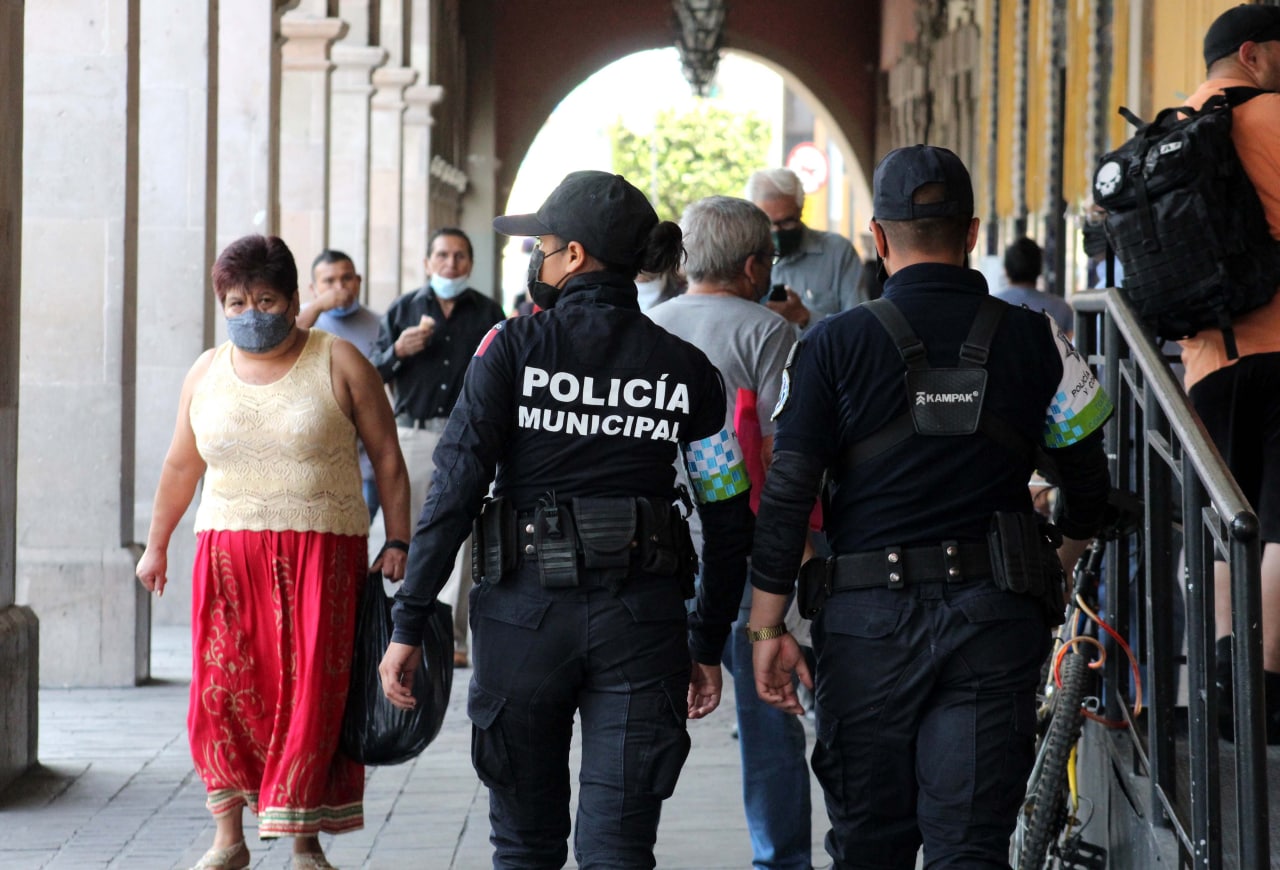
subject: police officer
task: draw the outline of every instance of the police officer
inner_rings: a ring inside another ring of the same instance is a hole
[[[402,708],[412,706],[411,682],[422,625],[476,514],[482,580],[472,593],[473,674],[468,701],[474,767],[489,791],[494,867],[558,867],[565,864],[570,827],[568,754],[575,712],[582,722],[582,756],[575,852],[579,867],[651,867],[661,802],[671,794],[690,746],[685,720],[709,714],[719,702],[722,679],[718,663],[743,586],[752,520],[740,450],[724,422],[725,396],[718,373],[701,351],[659,328],[639,311],[634,280],[638,271],[665,271],[678,263],[682,250],[679,226],[661,222],[641,192],[620,176],[591,171],[570,173],[535,214],[498,217],[493,225],[501,233],[538,237],[530,266],[529,295],[545,311],[495,325],[476,352],[435,457],[437,470],[410,549],[405,583],[396,598],[393,638],[380,669],[387,697]],[[681,447],[704,525],[703,592],[688,622],[685,607],[695,569],[682,509],[673,506],[675,460]],[[484,499],[496,466],[494,497]]]
[[[792,676],[813,685],[797,646],[781,623],[800,560],[811,501],[825,470],[831,471],[826,527],[835,557],[805,564],[798,594],[815,617],[817,743],[811,763],[824,789],[832,829],[825,844],[837,867],[912,868],[922,841],[928,867],[1007,867],[1009,839],[1033,759],[1035,685],[1049,642],[1046,621],[1062,620],[1064,563],[1073,562],[1097,526],[1110,487],[1100,430],[1112,407],[1083,360],[1049,317],[990,298],[983,275],[965,265],[979,234],[969,174],[958,158],[946,149],[920,145],[891,151],[875,168],[872,231],[886,278],[884,299],[822,321],[796,347],[779,403],[773,464],[763,490],[752,556],[753,607],[748,628],[758,692],[765,701],[799,714]],[[1059,551],[1034,518],[1027,483],[1039,450],[1056,464],[1065,510],[1059,527],[1068,540]]]

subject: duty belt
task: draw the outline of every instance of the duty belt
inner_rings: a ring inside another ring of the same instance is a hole
[[[830,591],[873,588],[897,589],[913,583],[935,582],[960,583],[976,578],[992,576],[992,562],[989,550],[984,542],[970,542],[944,541],[939,544],[913,547],[888,547],[878,551],[840,555],[836,557]]]

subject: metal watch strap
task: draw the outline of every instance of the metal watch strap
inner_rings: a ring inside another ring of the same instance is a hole
[[[787,633],[788,629],[785,625],[776,625],[754,630],[749,625],[744,629],[749,643],[773,639],[781,636]]]

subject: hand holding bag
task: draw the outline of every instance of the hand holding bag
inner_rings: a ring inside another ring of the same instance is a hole
[[[382,572],[370,572],[366,580],[357,609],[356,638],[348,697],[340,737],[340,748],[349,758],[366,765],[394,765],[410,760],[420,754],[439,732],[447,708],[453,680],[453,637],[451,608],[447,604],[437,603],[425,628],[421,646],[422,658],[414,675],[412,693],[417,702],[414,710],[402,710],[392,705],[384,695],[378,668],[390,642],[393,628],[391,613],[393,599],[385,593]]]

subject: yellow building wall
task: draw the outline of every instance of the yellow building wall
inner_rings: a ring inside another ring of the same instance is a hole
[[[1000,9],[1000,43],[997,48],[999,55],[998,74],[999,82],[997,102],[998,120],[996,144],[997,154],[996,204],[999,215],[988,216],[989,220],[995,221],[998,216],[1009,216],[1013,210],[1012,173],[1014,114],[1014,93],[1016,84],[1014,39],[1016,19],[1013,3],[1003,2]],[[994,20],[994,2],[987,0],[987,20]],[[991,103],[989,96],[984,102]],[[984,84],[987,79],[984,69]]]
[[[1048,40],[1049,30],[1049,4],[1033,2],[1030,6],[1028,37],[1028,90],[1026,156],[1026,187],[1025,196],[1029,215],[1034,215],[1043,208],[1046,170],[1046,130],[1050,120],[1048,66],[1050,56]],[[1030,234],[1035,235],[1034,226],[1029,226]],[[1016,39],[1016,33],[1010,29],[1010,36]]]

